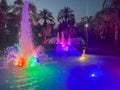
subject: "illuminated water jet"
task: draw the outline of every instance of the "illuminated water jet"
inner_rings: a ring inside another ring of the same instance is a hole
[[[83,49],[81,57],[78,59],[82,62],[87,62],[87,60],[86,49]]]
[[[30,19],[29,14],[29,5],[28,0],[26,0],[23,6],[22,13],[22,18],[21,23],[20,30],[18,34],[19,42],[19,44],[15,44],[14,46],[8,47],[6,51],[7,51],[4,65],[6,67],[12,62],[15,66],[20,67],[25,67],[25,66],[30,64],[30,66],[34,66],[35,64],[36,62],[37,64],[37,59],[41,59],[39,58],[41,53],[42,55],[44,52],[44,48],[41,46],[35,47],[33,43],[32,37],[32,33],[31,24],[29,20]],[[39,61],[40,63],[40,60]]]
[[[67,39],[64,38],[64,34],[65,33],[61,32],[61,39],[59,33],[57,33],[57,40],[56,38],[57,42],[56,45],[57,43],[57,49],[60,50],[60,49],[64,51],[68,51],[69,49],[69,47],[71,43],[70,34]]]

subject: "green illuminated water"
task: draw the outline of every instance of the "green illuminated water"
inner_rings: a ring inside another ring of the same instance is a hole
[[[66,89],[65,88],[66,85],[62,83],[65,83],[65,77],[63,78],[64,75],[63,74],[60,68],[61,67],[59,67],[55,65],[39,65],[38,67],[34,67],[34,68],[29,67],[21,69],[16,69],[18,68],[3,70],[4,77],[2,79],[0,78],[1,79],[0,86],[0,90],[61,90],[61,88],[62,88]],[[2,82],[4,83],[1,83]]]

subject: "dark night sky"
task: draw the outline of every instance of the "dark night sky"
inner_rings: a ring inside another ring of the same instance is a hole
[[[74,13],[77,21],[80,21],[80,18],[87,15],[89,16],[92,15],[94,16],[96,13],[98,11],[102,9],[102,4],[104,0],[27,0],[34,3],[37,7],[37,9],[38,11],[43,9],[43,8],[47,9],[52,12],[54,17],[56,18],[58,14],[59,10],[66,6],[67,6],[74,10]],[[11,4],[16,0],[7,0],[9,4]]]

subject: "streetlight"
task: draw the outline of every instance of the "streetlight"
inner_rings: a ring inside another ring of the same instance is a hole
[[[85,25],[85,26],[87,29],[89,25],[88,24],[87,22]]]
[[[88,43],[88,30],[89,24],[87,23],[85,24],[86,32],[86,46]]]

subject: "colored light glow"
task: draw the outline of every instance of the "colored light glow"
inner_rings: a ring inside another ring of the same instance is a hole
[[[18,62],[15,62],[14,65],[17,66],[18,64]]]
[[[32,56],[29,61],[29,64],[27,64],[31,67],[34,67],[38,65],[36,58]]]
[[[69,35],[67,40],[65,40],[64,35],[64,34],[65,33],[61,32],[61,38],[58,32],[57,35],[57,44],[62,46],[59,47],[59,49],[61,49],[63,51],[68,51],[70,44],[71,46],[71,42],[70,35]]]
[[[87,59],[86,55],[83,54],[79,59],[81,61],[85,61]]]
[[[69,46],[71,43],[68,43]]]
[[[64,47],[63,48],[61,44],[57,44],[56,50],[57,52],[55,53],[59,54],[58,53],[62,55],[62,51],[63,52],[66,52],[66,56],[67,55],[79,55],[80,53],[75,47],[71,45],[67,45]],[[63,53],[64,55],[65,53]]]
[[[30,65],[32,67],[36,64],[34,62]]]
[[[41,62],[41,58],[39,57],[37,57],[36,60],[39,64]]]
[[[93,73],[92,72],[91,77],[96,77],[96,75],[97,74]]]
[[[62,44],[63,44],[63,42],[59,43]]]
[[[68,47],[67,48],[66,46],[65,51],[68,51]]]
[[[81,61],[85,61],[87,58],[86,54],[86,50],[84,48],[82,54],[82,55],[79,60]]]
[[[10,47],[8,47],[7,52],[5,66],[10,66],[8,65],[11,61],[15,63],[13,64],[18,67],[23,67],[27,65],[28,63],[28,65],[33,67],[34,66],[35,66],[37,62],[40,62],[40,59],[38,58],[36,59],[35,57],[39,57],[40,54],[45,53],[43,52],[44,50],[42,46],[39,46],[35,47],[35,46],[32,39],[32,30],[29,19],[29,4],[28,0],[25,0],[25,2],[23,6],[22,11],[21,24],[18,38],[19,44],[15,44],[14,46]],[[44,44],[47,44],[48,40],[46,39],[45,38]],[[28,45],[29,43],[29,47]]]
[[[31,78],[36,78],[36,77],[39,77],[40,78],[40,80],[43,80],[43,83],[45,81],[46,82],[46,80],[49,80],[51,83],[52,77],[54,77],[54,75],[59,72],[56,71],[61,68],[58,67],[49,66],[49,65],[43,65],[41,66],[39,65],[39,67],[37,67],[37,68],[35,67],[35,68],[34,67],[28,67],[29,69],[25,69],[26,71],[25,72],[27,72],[29,76],[31,76]],[[51,78],[46,78],[46,77],[51,77]],[[43,78],[45,78],[43,79]],[[34,77],[33,76],[34,76]],[[49,79],[50,79],[50,80]]]
[[[85,25],[86,28],[89,26],[87,22]]]
[[[15,65],[18,67],[24,67],[26,65],[25,60],[22,56],[18,62],[15,62]]]
[[[63,46],[63,51],[68,51],[68,47],[66,45],[64,48]]]
[[[102,76],[103,74],[103,72],[99,69],[97,68],[96,70],[92,70],[89,74],[90,79],[91,78],[95,78],[96,79]]]
[[[30,65],[31,67],[35,66],[36,62],[36,58]]]

